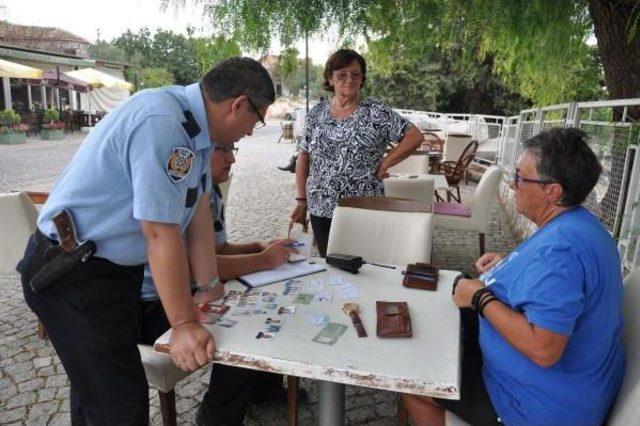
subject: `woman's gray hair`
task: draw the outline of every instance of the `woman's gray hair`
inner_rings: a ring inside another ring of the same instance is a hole
[[[597,182],[602,169],[595,155],[586,142],[587,136],[583,131],[573,128],[555,128],[540,133],[524,142],[522,148],[534,155],[536,162],[536,168],[541,180],[549,180],[559,183],[563,189],[563,194],[559,204],[566,207],[573,207],[581,204],[592,190]]]
[[[264,108],[275,101],[275,92],[273,82],[266,69],[258,62],[250,58],[242,57],[232,57],[217,64],[203,76],[200,83],[203,91],[209,100],[213,102],[218,102],[243,95],[248,96],[258,108]]]

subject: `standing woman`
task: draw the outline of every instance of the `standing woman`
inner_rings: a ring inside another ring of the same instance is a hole
[[[363,57],[353,50],[340,49],[328,58],[324,72],[324,89],[334,93],[333,99],[321,102],[312,108],[309,113],[305,138],[301,140],[296,168],[296,206],[291,216],[292,222],[305,223],[308,209],[313,231],[320,255],[325,258],[332,216],[339,199],[345,197],[376,196],[384,195],[382,179],[388,176],[387,170],[410,155],[423,142],[423,136],[415,126],[388,107],[375,99],[363,99],[360,93],[366,79],[366,63]],[[395,142],[399,143],[385,156],[386,147]]]

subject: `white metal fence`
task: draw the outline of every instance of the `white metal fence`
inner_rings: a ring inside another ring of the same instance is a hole
[[[470,134],[481,143],[477,157],[483,162],[498,164],[505,172],[505,176],[510,177],[520,155],[523,141],[544,130],[554,127],[576,127],[582,129],[589,137],[589,144],[598,157],[603,170],[600,179],[584,205],[601,219],[602,223],[617,240],[624,266],[629,269],[640,266],[640,166],[640,123],[631,121],[629,111],[633,108],[640,108],[640,99],[572,103],[568,103],[521,111],[518,116],[507,117],[467,114],[443,114],[434,112],[403,110],[395,110],[423,129],[436,129],[445,136],[454,132]],[[501,187],[500,194],[517,231],[526,237],[535,230],[534,224],[515,212],[514,196],[506,180]]]

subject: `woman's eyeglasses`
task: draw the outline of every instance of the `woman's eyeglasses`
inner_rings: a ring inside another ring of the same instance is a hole
[[[359,72],[354,72],[350,73],[346,72],[337,72],[336,71],[335,76],[339,81],[346,81],[350,78],[355,81],[359,80],[363,77],[363,73]]]
[[[530,183],[534,183],[544,185],[554,183],[556,182],[552,180],[539,180],[535,179],[525,178],[520,175],[519,174],[519,170],[517,167],[514,171],[513,176],[513,184],[515,189],[518,189],[520,181],[521,182]]]

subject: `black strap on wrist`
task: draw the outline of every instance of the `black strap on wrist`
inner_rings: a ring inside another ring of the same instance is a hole
[[[499,299],[492,295],[483,299],[480,305],[478,312],[480,316],[484,318],[484,312],[483,312],[487,305],[495,301],[499,301]]]
[[[455,290],[460,280],[465,278],[465,275],[461,274],[454,279],[452,289],[452,295],[456,294],[455,293]]]
[[[486,287],[482,287],[474,292],[472,296],[471,305],[472,309],[473,308],[477,313],[479,309],[479,303],[482,295],[487,294],[487,293],[491,294],[490,290]]]

